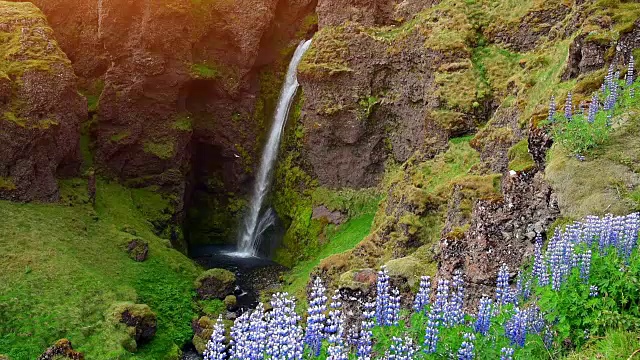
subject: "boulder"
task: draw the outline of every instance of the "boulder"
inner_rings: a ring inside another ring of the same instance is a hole
[[[122,346],[129,351],[136,352],[138,345],[149,342],[155,335],[157,328],[157,319],[156,315],[147,304],[136,304],[128,302],[115,304],[111,312],[113,321],[116,322],[116,325],[122,324],[126,327],[129,337],[123,340]]]
[[[235,286],[236,278],[234,274],[228,270],[215,268],[217,269],[213,269],[207,270],[196,279],[195,284],[196,290],[200,299],[224,299],[228,295],[233,294]]]
[[[237,300],[236,296],[232,295],[229,295],[225,297],[224,301],[225,307],[226,305],[227,310],[231,311],[235,311],[238,307]]]
[[[127,252],[130,258],[138,262],[142,262],[146,260],[148,256],[149,248],[148,242],[140,238],[134,238],[128,242],[127,247]]]
[[[73,350],[71,342],[67,339],[62,339],[57,341],[54,345],[48,348],[37,360],[84,360],[84,356],[83,354]],[[1,355],[0,359],[2,359]]]
[[[0,58],[3,62],[0,72],[0,199],[19,201],[55,201],[60,197],[56,177],[60,175],[76,175],[79,165],[79,123],[87,118],[87,102],[77,91],[75,76],[69,60],[56,43],[46,18],[35,5],[29,2],[0,2],[0,30],[5,36],[0,52]]]
[[[210,318],[206,316],[204,316],[192,322],[192,327],[194,334],[192,342],[198,353],[202,354],[206,347],[206,345],[212,334],[215,321]]]
[[[323,220],[329,223],[333,224],[338,225],[342,224],[345,220],[345,215],[338,211],[330,211],[326,206],[322,205],[313,208],[312,217],[313,220]]]

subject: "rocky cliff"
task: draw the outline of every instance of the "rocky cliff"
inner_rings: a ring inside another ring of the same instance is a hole
[[[37,7],[30,3],[10,3],[2,1],[0,8],[0,198],[22,201],[40,200],[51,201],[58,199],[57,175],[75,175],[79,165],[79,124],[87,117],[86,102],[77,92],[76,79],[70,61],[60,49],[44,16]]]

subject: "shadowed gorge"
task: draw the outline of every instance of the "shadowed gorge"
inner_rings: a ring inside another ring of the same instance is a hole
[[[133,359],[173,360],[350,359],[612,359],[631,360],[640,355],[640,124],[640,2],[625,0],[9,0],[0,2],[0,360]]]

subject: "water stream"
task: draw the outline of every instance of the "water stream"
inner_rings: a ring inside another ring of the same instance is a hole
[[[311,40],[300,42],[289,65],[285,80],[280,95],[274,118],[263,153],[248,210],[241,224],[237,249],[233,254],[240,257],[253,257],[258,256],[262,234],[274,223],[275,217],[271,209],[264,209],[265,204],[271,185],[281,137],[293,99],[299,86],[297,79],[297,69],[302,57],[311,44]]]

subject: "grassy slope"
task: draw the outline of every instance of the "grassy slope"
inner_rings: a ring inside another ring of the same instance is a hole
[[[352,219],[341,225],[322,248],[318,251],[316,255],[305,261],[299,262],[292,270],[287,273],[286,280],[288,284],[284,290],[301,298],[305,298],[305,289],[312,271],[320,262],[323,259],[334,254],[337,254],[351,249],[361,241],[369,232],[374,217],[374,213],[367,213]]]
[[[63,184],[63,195],[72,204],[17,204],[0,201],[0,249],[2,268],[0,275],[0,349],[15,360],[35,358],[56,340],[63,337],[69,338],[77,349],[86,353],[89,359],[124,359],[132,357],[118,345],[122,335],[105,320],[105,314],[115,301],[131,301],[148,304],[158,315],[158,331],[154,341],[140,348],[135,359],[162,359],[176,344],[180,345],[191,337],[190,320],[195,314],[191,299],[193,281],[200,271],[190,260],[177,251],[168,247],[168,241],[156,237],[138,207],[139,202],[162,202],[161,196],[142,190],[128,190],[118,185],[99,183],[95,212],[86,202],[86,184],[79,179]],[[129,234],[120,231],[125,224],[150,243],[149,259],[141,264],[130,260],[123,247]]]

